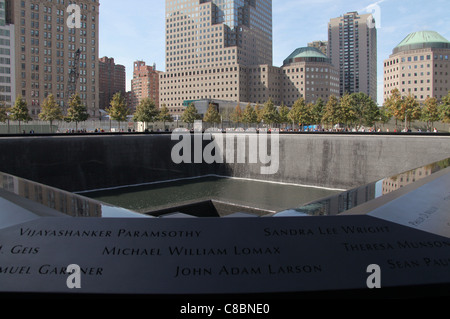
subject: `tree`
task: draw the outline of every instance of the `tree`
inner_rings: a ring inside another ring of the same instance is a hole
[[[339,120],[337,116],[336,115],[336,111],[339,105],[339,101],[337,97],[333,95],[331,95],[325,107],[324,114],[322,120],[323,123],[330,124],[333,126],[336,124],[339,124]]]
[[[106,109],[107,112],[111,119],[117,121],[119,124],[119,131],[121,122],[123,122],[127,121],[127,116],[131,114],[130,110],[126,104],[125,100],[121,93],[122,92],[117,92],[113,97],[110,103],[110,107]]]
[[[290,122],[289,116],[290,110],[287,106],[283,103],[279,109],[278,110],[278,119],[280,124],[285,124]]]
[[[221,114],[223,122],[230,122],[231,120],[233,110],[232,110],[229,108],[224,108],[221,112]]]
[[[241,105],[237,105],[234,111],[231,115],[231,120],[239,125],[242,121],[242,110],[240,106]]]
[[[212,104],[210,104],[208,109],[204,117],[204,122],[212,124],[217,124],[221,123],[221,117],[216,107]]]
[[[258,103],[255,107],[255,111],[257,118],[256,124],[260,125],[259,124],[263,121],[263,109]]]
[[[357,110],[357,100],[350,94],[346,93],[340,100],[335,110],[335,120],[338,122],[335,124],[344,124],[348,127],[357,121],[356,108]]]
[[[148,123],[154,123],[158,116],[158,111],[156,107],[155,102],[149,98],[143,98],[139,103],[134,114],[133,119],[134,122],[140,122],[145,123],[146,126],[147,124]]]
[[[324,101],[320,98],[319,98],[314,105],[314,106],[312,109],[312,115],[311,113],[312,119],[312,124],[322,125],[322,120],[324,112],[325,106]]]
[[[7,112],[8,110],[4,102],[0,102],[0,121],[1,123],[5,123],[8,119],[8,114]]]
[[[304,125],[308,125],[313,124],[314,120],[313,115],[314,104],[312,102],[307,104],[305,109],[303,113],[302,111],[302,116],[301,121]]]
[[[389,110],[389,114],[395,118],[396,122],[396,126],[398,125],[398,121],[404,121],[404,115],[402,112],[402,98],[400,92],[396,87],[393,91],[392,89],[391,95],[386,100],[384,105],[387,110]]]
[[[288,117],[291,122],[292,120],[293,125],[297,124],[301,124],[302,126],[302,131],[305,124],[311,124],[312,120],[311,111],[312,113],[312,106],[311,104],[308,106],[303,98],[299,98],[294,104],[292,107]]]
[[[442,103],[439,108],[440,112],[440,118],[443,123],[450,123],[450,93],[449,91],[448,95],[442,98]]]
[[[416,120],[420,119],[421,113],[420,105],[419,104],[413,95],[410,93],[403,101],[401,105],[401,115],[402,113],[404,117],[405,127],[405,131],[409,128],[411,127],[411,123]]]
[[[174,120],[169,110],[165,104],[163,104],[159,111],[159,113],[157,117],[158,121],[159,121],[163,122],[164,126],[164,130],[166,129],[165,126],[166,122],[172,123]]]
[[[421,120],[427,123],[427,129],[431,131],[434,125],[434,123],[439,121],[440,119],[440,111],[438,105],[438,101],[436,98],[432,97],[428,97],[425,101],[422,109]]]
[[[355,119],[357,124],[357,131],[362,126],[373,127],[380,117],[380,111],[377,104],[373,100],[370,96],[364,93],[360,92],[361,93],[353,93],[351,96],[354,102],[354,109]]]
[[[271,126],[276,123],[278,123],[278,113],[277,109],[271,99],[269,99],[265,104],[263,110],[262,118],[263,118],[264,123],[268,124]]]
[[[384,106],[379,109],[379,111],[378,122],[384,125],[390,122],[391,118],[392,118],[392,114],[391,114],[389,109],[385,106]]]
[[[198,111],[193,103],[191,103],[185,110],[182,115],[181,118],[182,121],[188,124],[193,124],[196,120],[200,120],[202,115],[198,114]]]
[[[74,94],[71,98],[70,102],[69,103],[69,108],[67,112],[67,116],[65,117],[65,121],[68,122],[75,122],[76,124],[76,129],[78,132],[78,123],[86,121],[89,117],[88,111],[86,106],[82,104],[81,98],[78,94]]]
[[[257,114],[255,110],[249,102],[246,107],[243,114],[242,121],[244,123],[249,125],[254,124],[258,122],[258,118]]]
[[[10,119],[19,122],[19,132],[21,129],[21,123],[22,121],[27,122],[32,120],[31,116],[29,114],[26,101],[24,100],[22,96],[19,95],[16,100],[14,105],[11,109]]]
[[[40,120],[51,122],[50,123],[51,130],[53,130],[53,121],[59,121],[63,119],[63,113],[61,108],[56,102],[53,94],[50,94],[43,102],[41,112],[39,115]]]

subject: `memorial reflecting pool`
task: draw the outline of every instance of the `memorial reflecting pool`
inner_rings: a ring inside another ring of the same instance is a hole
[[[214,200],[276,212],[297,207],[330,196],[341,193],[341,190],[335,190],[307,187],[289,184],[284,184],[250,180],[207,176],[200,178],[156,183],[143,186],[137,186],[84,193],[82,195],[96,200],[142,213],[146,213],[170,207],[185,205],[191,203],[209,200]]]

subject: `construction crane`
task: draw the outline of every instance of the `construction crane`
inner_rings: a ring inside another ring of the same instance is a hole
[[[72,67],[69,71],[69,72],[66,91],[66,102],[64,106],[64,113],[67,114],[67,110],[70,103],[70,101],[73,95],[76,94],[79,76],[80,75],[79,70],[79,64],[81,52],[79,48],[75,53],[74,64]]]

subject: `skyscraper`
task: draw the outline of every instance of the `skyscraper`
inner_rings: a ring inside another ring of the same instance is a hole
[[[125,66],[115,63],[114,58],[103,57],[99,61],[99,93],[100,109],[104,109],[108,108],[113,97],[116,93],[120,92],[125,99],[126,87],[126,73]]]
[[[15,100],[15,64],[14,25],[10,23],[9,19],[7,16],[6,4],[5,0],[0,0],[0,103],[4,103],[7,107],[12,106]]]
[[[134,110],[138,105],[142,99],[149,98],[154,101],[157,108],[159,108],[159,77],[161,72],[156,70],[156,65],[151,66],[147,66],[144,61],[136,61],[134,64],[133,78],[131,84],[131,88],[130,99],[131,105],[127,105]]]
[[[76,3],[80,9],[80,27],[70,28],[67,22],[73,12],[68,12],[68,7],[74,1],[64,0],[56,0],[52,1],[44,0],[5,0],[8,8],[11,21],[15,26],[15,69],[16,79],[15,84],[17,93],[23,96],[27,102],[31,117],[37,118],[41,109],[41,103],[49,94],[53,94],[58,104],[67,109],[70,93],[75,92],[79,94],[82,101],[87,107],[91,117],[99,116],[99,83],[98,56],[99,34],[99,0],[78,0]]]
[[[160,76],[161,91],[160,98],[160,104],[165,104],[173,110],[190,101],[202,99],[220,99],[236,101],[248,101],[246,68],[255,65],[272,65],[272,0],[166,0],[166,72]]]
[[[349,12],[338,18],[331,19],[329,25],[328,54],[332,61],[333,65],[339,68],[340,72],[340,95],[347,93],[363,92],[369,95],[375,102],[377,99],[377,31],[375,25],[375,20],[371,14],[367,14],[361,15],[356,12]]]

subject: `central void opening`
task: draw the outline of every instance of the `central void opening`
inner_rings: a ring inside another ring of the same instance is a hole
[[[87,192],[82,195],[105,203],[124,208],[140,213],[155,216],[160,216],[180,213],[187,214],[197,217],[224,217],[231,214],[242,213],[252,214],[261,216],[303,206],[305,204],[343,192],[341,190],[307,187],[299,185],[278,183],[216,176],[206,176],[197,178],[160,182],[137,186],[133,186]]]

